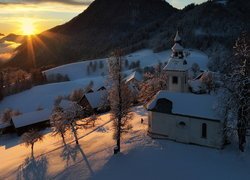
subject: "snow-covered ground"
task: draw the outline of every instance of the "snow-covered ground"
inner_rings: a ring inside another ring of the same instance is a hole
[[[92,60],[92,63],[97,62],[97,68],[95,72],[90,71],[89,75],[87,72],[87,67],[91,61],[86,61],[64,65],[48,70],[44,72],[47,76],[58,73],[64,75],[68,75],[71,81],[58,83],[48,84],[34,87],[31,89],[5,98],[0,104],[0,112],[4,111],[4,109],[9,108],[20,111],[24,113],[35,111],[39,107],[46,109],[51,109],[53,106],[55,98],[60,95],[61,96],[69,95],[73,90],[86,87],[92,80],[95,86],[99,84],[105,83],[105,76],[107,73],[107,59],[101,59],[97,60]],[[129,63],[135,62],[139,60],[141,68],[148,66],[154,66],[161,62],[163,64],[167,62],[171,54],[171,51],[164,51],[159,53],[155,53],[151,50],[142,50],[125,56]],[[200,68],[204,70],[207,69],[208,57],[203,53],[199,51],[195,50],[185,50],[190,52],[192,54],[187,57],[188,64],[192,65],[195,62],[199,64]],[[100,68],[99,63],[101,61],[103,61],[103,68]],[[127,70],[126,74],[132,71]]]
[[[6,136],[0,137],[0,179],[97,179],[106,180],[119,179],[123,180],[132,179],[149,179],[172,179],[177,180],[181,179],[190,180],[209,180],[213,179],[228,180],[250,179],[250,157],[249,146],[245,153],[241,153],[237,150],[237,146],[228,146],[223,150],[219,150],[196,146],[178,143],[166,140],[154,140],[147,136],[147,114],[143,107],[135,107],[133,110],[134,116],[131,122],[133,126],[133,130],[124,136],[122,140],[122,152],[117,155],[113,155],[113,150],[115,143],[112,138],[113,132],[111,123],[108,123],[102,127],[92,132],[89,130],[84,130],[79,133],[80,141],[80,146],[75,146],[75,142],[69,143],[73,140],[70,136],[67,140],[69,146],[63,146],[60,138],[51,136],[49,130],[44,131],[46,134],[43,142],[36,143],[34,149],[36,160],[29,159],[31,149],[19,144],[19,137],[10,137]],[[109,122],[109,114],[103,114],[98,122],[97,126]],[[139,123],[141,118],[144,118],[144,124]]]

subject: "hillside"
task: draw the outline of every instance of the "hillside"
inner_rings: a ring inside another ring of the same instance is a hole
[[[128,53],[145,48],[153,49],[157,52],[168,49],[172,46],[172,39],[177,29],[179,30],[184,42],[185,47],[201,49],[206,52],[215,59],[223,59],[230,55],[233,44],[242,31],[250,31],[250,25],[249,19],[250,15],[250,3],[243,0],[228,0],[227,3],[219,3],[216,1],[209,1],[199,5],[192,4],[179,11],[170,6],[169,4],[161,0],[96,0],[90,5],[88,9],[64,25],[58,26],[43,33],[33,39],[32,43],[27,42],[18,48],[19,52],[7,65],[18,66],[27,69],[32,66],[33,58],[36,62],[36,66],[43,66],[52,64],[59,65],[75,62],[81,59],[91,59],[107,57],[114,48],[121,47]],[[219,49],[222,53],[216,53]],[[216,71],[219,69],[212,69]]]
[[[137,29],[142,27],[155,21],[161,21],[178,11],[163,0],[95,0],[85,11],[67,23],[49,30],[41,34],[30,42],[28,41],[18,48],[19,52],[9,63],[8,65],[17,66],[24,68],[32,67],[32,64],[34,58],[37,66],[52,64],[58,65],[73,62],[82,58],[87,59],[107,56],[113,48],[119,46],[121,40]]]

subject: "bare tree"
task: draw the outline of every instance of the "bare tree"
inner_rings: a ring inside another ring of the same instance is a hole
[[[9,109],[5,109],[1,118],[1,122],[6,123],[10,123],[10,122],[12,118],[12,117],[17,116],[23,114],[21,112],[17,110],[18,111],[13,110],[8,108]]]
[[[43,135],[38,131],[33,129],[23,134],[21,138],[21,142],[25,144],[28,148],[30,145],[31,149],[31,156],[33,159],[34,155],[34,144],[37,142],[42,140],[43,139]]]
[[[161,69],[158,65],[152,73],[146,73],[144,76],[144,81],[140,84],[140,88],[139,101],[144,104],[151,100],[151,99],[158,91],[167,89],[167,76],[166,72]]]
[[[210,94],[210,93],[214,88],[214,81],[212,72],[208,71],[210,72],[204,72],[201,78],[201,82],[205,84],[209,94]]]
[[[64,144],[66,144],[65,139],[65,135],[68,129],[68,126],[66,121],[64,117],[64,114],[60,108],[55,108],[53,111],[53,112],[50,118],[50,122],[52,129],[52,135],[55,136],[60,135],[62,139]]]
[[[230,62],[227,64],[225,64],[226,69],[225,74],[223,77],[223,80],[227,93],[223,93],[227,95],[224,102],[225,112],[225,116],[228,121],[236,121],[236,125],[235,129],[237,129],[238,138],[239,142],[239,149],[243,152],[245,148],[246,140],[246,135],[249,123],[250,115],[249,111],[250,103],[250,71],[250,42],[249,38],[246,33],[243,33],[241,37],[236,41],[234,48],[234,57],[228,60]]]
[[[125,82],[123,80],[122,72],[123,54],[121,50],[117,50],[113,52],[111,57],[110,57],[108,62],[109,66],[109,83],[110,81],[109,95],[108,99],[109,99],[111,110],[111,117],[114,121],[113,125],[114,125],[115,130],[114,137],[117,142],[117,145],[114,151],[115,154],[119,152],[120,152],[120,141],[122,133],[124,133],[128,131],[128,130],[132,128],[132,126],[128,123],[131,118],[130,107],[131,107],[132,99],[131,94],[129,88]]]
[[[58,116],[57,118],[59,119],[60,123],[56,124],[59,126],[58,128],[63,128],[60,130],[65,131],[70,128],[74,136],[76,144],[79,144],[78,139],[78,130],[83,128],[86,129],[90,127],[94,124],[95,118],[85,118],[88,117],[90,114],[90,112],[79,105],[75,102],[72,102],[69,106],[65,108],[61,108],[60,106],[56,107],[58,108],[58,112],[56,116]],[[58,132],[59,129],[57,129]]]

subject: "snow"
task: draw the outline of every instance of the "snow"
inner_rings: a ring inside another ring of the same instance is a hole
[[[142,80],[143,78],[141,74],[140,74],[136,71],[135,71],[129,75],[124,79],[126,83],[127,83],[133,79],[137,80],[138,82]]]
[[[201,118],[205,118],[213,120],[217,120],[216,121],[221,119],[217,113],[215,108],[217,104],[217,97],[214,95],[210,95],[204,94],[200,95],[189,93],[178,93],[165,91],[162,91],[158,92],[154,99],[147,105],[147,110],[151,110],[155,107],[158,100],[161,99],[165,99],[170,100],[173,104],[172,114],[177,114],[196,117]]]
[[[102,74],[103,72],[105,76],[108,73],[106,61],[108,59],[99,59],[93,60],[93,64],[96,61],[97,63],[97,68],[96,72],[92,72],[89,74],[87,74],[87,67],[90,61],[86,61],[69,64],[61,66],[45,71],[46,76],[53,74],[61,73],[63,75],[68,75],[71,81],[36,86],[30,89],[20,93],[6,97],[1,101],[0,106],[0,114],[5,108],[10,108],[21,111],[23,113],[33,112],[39,107],[46,109],[52,109],[54,105],[54,101],[57,96],[66,96],[76,89],[85,88],[92,80],[94,84],[93,88],[95,90],[99,87],[103,86],[107,82],[106,77]],[[130,54],[129,53],[126,57],[129,63],[133,62],[140,61],[141,68],[149,66],[155,66],[160,63],[164,63],[168,62],[172,52],[169,50],[158,53],[153,53],[153,51],[148,49],[143,50]],[[207,55],[199,51],[195,50],[188,50],[184,50],[191,53],[188,57],[187,55],[188,66],[191,66],[195,61],[199,65],[201,69],[207,69],[207,65],[208,59]],[[99,67],[99,61],[103,61],[104,66],[101,70]],[[135,71],[126,69],[125,73],[130,72],[130,73]]]
[[[18,128],[41,122],[43,122],[49,120],[50,114],[51,116],[51,111],[46,109],[44,109],[44,110],[32,112],[31,113],[27,113],[17,116],[12,117],[12,121],[16,129],[17,128]]]
[[[201,92],[202,90],[206,90],[205,89],[204,85],[200,79],[196,79],[194,80],[189,80],[188,83],[191,88],[192,88],[192,92],[197,93]]]
[[[172,48],[173,51],[176,52],[180,52],[184,50],[184,49],[179,43],[175,43],[173,47]]]
[[[187,71],[188,69],[187,61],[184,59],[174,58],[174,57],[170,59],[168,63],[164,68],[164,70],[169,71]]]
[[[106,90],[103,90],[95,92],[85,94],[85,96],[87,99],[89,103],[93,109],[97,108],[101,106],[105,103],[105,97],[107,100],[107,92]]]
[[[105,114],[101,116],[97,123],[97,127],[92,129],[79,131],[79,139],[80,146],[76,146],[71,136],[66,137],[67,146],[63,146],[61,138],[52,136],[49,130],[44,131],[44,140],[35,144],[34,148],[35,160],[30,159],[30,149],[19,143],[21,138],[13,135],[0,137],[0,157],[1,161],[0,168],[0,179],[86,179],[103,180],[107,179],[112,180],[118,179],[122,180],[133,179],[142,179],[146,180],[155,179],[166,179],[205,180],[218,179],[222,180],[249,179],[250,175],[250,152],[248,146],[245,153],[240,153],[235,144],[226,146],[224,150],[219,150],[192,145],[178,143],[173,141],[152,139],[147,135],[147,112],[141,107],[136,107],[133,109],[134,115],[132,120],[133,130],[122,137],[121,153],[117,155],[113,155],[113,149],[115,145],[113,138],[113,133],[112,124],[109,120],[109,114]],[[144,120],[144,124],[139,123],[142,117]]]
[[[59,107],[61,107],[63,109],[69,109],[69,108],[74,106],[74,102],[68,100],[62,99],[60,103],[59,102]]]

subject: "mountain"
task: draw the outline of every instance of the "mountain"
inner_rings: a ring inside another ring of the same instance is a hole
[[[6,65],[13,66],[18,66],[22,68],[28,68],[32,66],[35,59],[36,66],[41,66],[53,64],[58,65],[73,62],[80,59],[86,59],[107,56],[113,49],[118,47],[123,39],[138,29],[143,27],[155,21],[162,22],[178,11],[163,0],[95,0],[85,11],[70,21],[64,24],[51,29],[42,33],[36,37],[28,40],[19,47],[16,56]]]
[[[250,1],[240,0],[234,0],[214,1],[208,1],[199,5],[191,4],[186,7],[182,10],[175,9],[166,2],[162,0],[95,0],[89,7],[89,8],[69,22],[46,31],[31,41],[26,42],[18,48],[19,52],[6,66],[18,66],[26,69],[32,66],[35,58],[36,66],[52,65],[50,64],[59,65],[74,62],[78,60],[96,58],[108,56],[113,49],[120,47],[124,49],[126,53],[132,52],[139,49],[146,48],[152,48],[155,52],[171,48],[176,30],[178,29],[183,39],[184,46],[186,47],[199,49],[208,53],[210,57],[216,57],[217,59],[225,59],[232,50],[233,44],[242,31],[250,31]]]
[[[0,39],[0,43],[3,43],[5,41],[11,41],[17,43],[24,43],[26,40],[27,36],[23,35],[17,35],[12,33]],[[1,37],[1,33],[0,35]]]
[[[4,34],[0,33],[0,36],[6,36]]]

